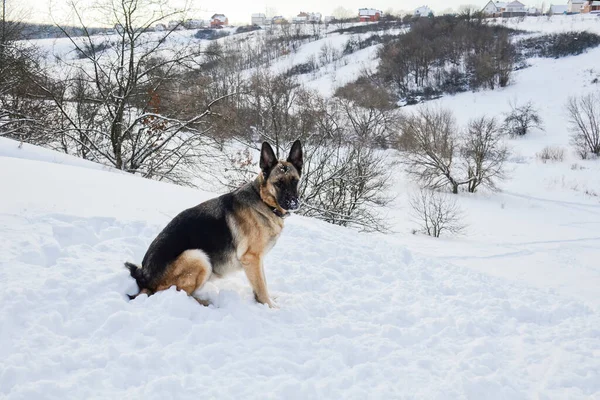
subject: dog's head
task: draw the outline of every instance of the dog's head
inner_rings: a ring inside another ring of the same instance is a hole
[[[287,160],[277,160],[274,151],[267,141],[262,144],[260,160],[261,175],[262,175],[260,190],[260,195],[263,201],[283,215],[289,210],[295,210],[299,207],[298,184],[301,175],[303,163],[303,156],[301,142],[297,139],[292,146]]]

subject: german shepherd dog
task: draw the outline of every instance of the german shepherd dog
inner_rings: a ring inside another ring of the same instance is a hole
[[[128,262],[124,263],[140,288],[139,294],[144,293],[149,295],[173,286],[191,295],[211,278],[220,278],[231,272],[244,270],[257,302],[275,307],[269,296],[265,279],[263,262],[267,252],[275,245],[284,225],[284,218],[289,215],[289,211],[299,208],[298,186],[303,164],[302,144],[298,140],[293,143],[287,161],[277,160],[272,148],[266,141],[262,145],[260,159],[260,172],[256,179],[234,191],[212,199],[180,213],[167,225],[151,244],[143,259],[141,267]],[[202,305],[208,303],[197,299]]]

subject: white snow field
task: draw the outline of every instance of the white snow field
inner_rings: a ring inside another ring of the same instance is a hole
[[[243,273],[218,282],[207,291],[215,306],[204,307],[183,293],[173,289],[129,302],[125,294],[136,288],[122,264],[123,260],[140,261],[149,243],[168,220],[181,210],[209,198],[210,194],[72,163],[70,157],[56,154],[55,163],[40,159],[35,147],[19,148],[16,142],[1,140],[0,179],[4,191],[0,201],[0,399],[164,398],[381,399],[587,399],[600,397],[600,314],[597,308],[564,294],[498,278],[413,253],[399,238],[378,234],[364,234],[298,216],[289,217],[282,236],[266,260],[266,273],[270,290],[280,309],[273,310],[255,303]]]
[[[506,141],[512,150],[508,180],[500,184],[501,191],[457,195],[469,226],[463,236],[435,239],[409,233],[416,227],[407,204],[414,186],[399,170],[394,172],[396,201],[386,210],[392,234],[365,234],[297,216],[287,219],[283,235],[266,259],[266,278],[279,310],[256,304],[243,273],[211,284],[204,292],[214,304],[207,308],[174,289],[128,301],[126,294],[135,292],[136,284],[122,265],[124,261],[140,262],[151,240],[179,212],[217,194],[141,179],[74,157],[0,138],[0,399],[240,399],[600,399],[600,160],[579,161],[570,148],[564,105],[568,97],[600,90],[592,81],[600,76],[600,47],[575,57],[530,60],[531,67],[516,72],[507,88],[444,97],[436,103],[453,111],[461,125],[477,115],[502,116],[511,101],[534,103],[545,122],[545,131],[535,130],[525,138]],[[303,83],[328,95],[363,69],[376,67],[375,45],[346,57],[352,58],[300,77]],[[587,16],[556,16],[506,22],[512,27],[540,32],[586,29],[600,33],[600,18]],[[332,33],[271,65],[279,72],[304,61],[327,43],[341,50],[346,38]],[[535,157],[547,145],[564,148],[565,161],[544,164]],[[50,52],[67,53],[72,47],[63,40],[38,43]]]

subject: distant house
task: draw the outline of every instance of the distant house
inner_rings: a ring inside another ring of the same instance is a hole
[[[186,29],[197,29],[201,28],[205,26],[205,21],[203,20],[187,19],[183,24]]]
[[[541,10],[535,7],[531,7],[527,9],[527,15],[533,16],[537,16],[541,15]]]
[[[506,13],[511,14],[514,16],[521,15],[525,15],[526,13],[526,8],[524,4],[517,0],[511,2],[506,4]]]
[[[600,14],[600,1],[596,0],[589,0],[584,6],[582,12],[588,12],[592,14]]]
[[[309,14],[305,12],[300,12],[298,15],[292,18],[292,23],[296,24],[305,23],[309,20],[308,19]]]
[[[569,0],[567,4],[568,7],[567,12],[573,14],[575,14],[583,12],[584,8],[584,7],[587,2],[586,0]]]
[[[362,22],[374,22],[378,21],[382,17],[383,13],[382,11],[371,8],[360,8],[359,11],[359,21]]]
[[[553,15],[566,14],[568,11],[568,5],[551,5],[549,9],[548,14]]]
[[[482,10],[482,13],[489,16],[499,16],[504,12],[506,11],[506,3],[497,1],[490,0]]]
[[[309,23],[320,23],[321,21],[322,15],[319,13],[309,13],[307,21]]]
[[[282,16],[274,16],[271,21],[274,24],[283,24],[287,23],[286,19]]]
[[[223,14],[215,14],[210,18],[210,23],[211,27],[224,26],[228,25],[228,18]]]
[[[266,15],[263,13],[256,13],[251,15],[251,25],[257,25],[261,26],[266,24]]]
[[[431,15],[433,15],[433,11],[428,7],[426,6],[422,6],[418,8],[413,12],[414,17],[415,16],[422,17],[427,17]]]

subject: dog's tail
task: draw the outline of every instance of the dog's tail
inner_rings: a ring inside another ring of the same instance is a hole
[[[141,292],[146,292],[146,280],[143,274],[141,267],[135,264],[129,262],[125,262],[124,264],[126,268],[130,271],[130,275],[135,279],[140,289],[140,293],[133,295],[128,295],[129,299],[131,300],[138,296]]]

